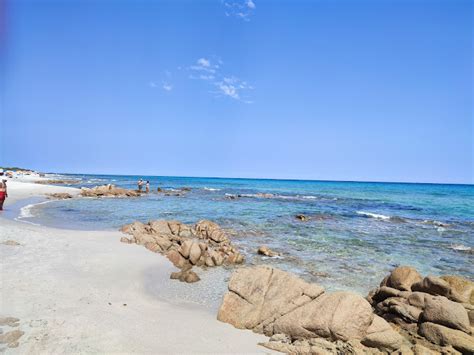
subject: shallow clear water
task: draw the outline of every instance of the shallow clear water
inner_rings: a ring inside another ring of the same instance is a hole
[[[363,293],[377,285],[389,270],[400,264],[413,265],[424,274],[458,274],[474,279],[474,185],[407,184],[236,179],[166,177],[142,177],[150,181],[152,193],[140,198],[96,199],[86,198],[51,202],[28,209],[25,221],[75,229],[115,229],[134,220],[173,219],[192,224],[201,219],[210,219],[233,231],[233,240],[245,253],[249,263],[269,263],[281,268],[295,272],[332,290],[355,290]],[[130,176],[67,175],[79,179],[81,187],[109,183],[128,188],[134,188],[138,177]],[[265,259],[255,254],[256,247],[263,244],[283,253],[282,259]],[[156,193],[157,187],[167,189],[192,188],[183,196],[166,196]],[[295,218],[296,213],[312,217],[311,221],[303,222]],[[273,194],[262,197],[260,193]]]

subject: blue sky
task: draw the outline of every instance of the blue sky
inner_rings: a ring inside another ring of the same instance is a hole
[[[474,183],[473,112],[473,60],[472,56],[473,8],[471,1],[452,0],[436,1],[345,1],[331,0],[297,1],[232,0],[182,1],[109,1],[105,0],[35,1],[7,1],[2,11],[5,25],[1,40],[1,88],[0,165],[18,165],[46,171],[164,175],[467,183]]]

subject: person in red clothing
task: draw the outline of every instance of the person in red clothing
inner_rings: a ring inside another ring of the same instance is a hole
[[[4,210],[3,209],[3,205],[5,200],[8,196],[7,190],[7,186],[6,184],[7,180],[3,179],[0,183],[0,211]]]

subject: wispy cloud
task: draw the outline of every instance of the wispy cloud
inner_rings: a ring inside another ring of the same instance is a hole
[[[189,67],[188,69],[190,69],[194,71],[199,71],[214,74],[220,66],[216,64],[211,64],[211,60],[204,58],[199,58],[196,62],[196,64]]]
[[[248,22],[253,14],[256,8],[256,3],[252,0],[233,0],[235,1],[227,0],[229,1],[223,0],[223,3],[225,7],[225,15],[229,17],[235,17]]]
[[[159,84],[155,81],[151,81],[148,83],[149,87],[153,89],[160,88],[160,87],[164,90],[168,92],[173,90],[173,86],[170,81],[171,79],[171,72],[167,70],[165,70],[164,73],[165,79],[161,81],[161,85]]]
[[[171,91],[173,88],[174,87],[170,84],[166,82],[163,82],[162,88],[166,91]]]
[[[223,71],[223,62],[219,59],[212,60],[207,58],[199,58],[194,65],[190,65],[187,69],[192,72],[189,76],[190,79],[206,81],[214,87],[211,93],[215,94],[217,97],[224,96],[246,103],[253,103],[248,98],[248,90],[252,90],[254,88],[245,81],[240,79],[235,76],[226,75]]]

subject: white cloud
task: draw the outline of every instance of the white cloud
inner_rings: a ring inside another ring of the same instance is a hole
[[[208,59],[204,58],[199,58],[196,62],[196,64],[189,67],[188,68],[189,70],[206,72],[212,74],[214,74],[219,67],[219,65],[211,63],[212,62]]]
[[[215,79],[215,76],[213,75],[201,75],[198,77],[202,80],[211,80]]]
[[[223,95],[228,96],[235,99],[239,100],[240,98],[236,87],[232,85],[223,83],[224,82],[220,82],[215,84],[217,85],[217,86],[220,91]]]
[[[256,3],[252,0],[240,0],[226,1],[224,0],[223,3],[226,9],[225,14],[228,17],[232,16],[243,20],[248,22],[253,14],[256,8]]]
[[[186,69],[190,71],[188,78],[194,80],[200,80],[206,82],[213,87],[212,93],[217,97],[227,97],[246,103],[252,103],[248,99],[248,91],[254,88],[245,81],[240,79],[235,76],[225,74],[223,68],[224,62],[219,58],[213,58],[211,59],[202,57],[197,60],[194,65],[188,66]]]
[[[151,81],[150,83],[149,81],[149,85],[152,89],[153,88],[159,87],[158,86],[156,82]]]
[[[254,88],[246,82],[234,76],[230,76],[226,77],[223,77],[221,81],[216,81],[215,84],[219,91],[218,92],[219,94],[230,97],[234,99],[239,100],[246,103],[251,103],[253,102],[243,98],[242,95],[247,93],[248,90],[252,90]]]
[[[197,60],[197,64],[200,66],[205,67],[210,67],[210,65],[211,65],[209,60],[205,58],[201,58]]]
[[[171,91],[173,88],[174,87],[170,84],[166,82],[163,82],[162,88],[166,91]]]

